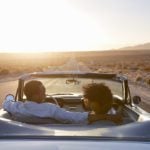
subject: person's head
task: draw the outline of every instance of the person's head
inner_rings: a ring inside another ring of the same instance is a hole
[[[34,80],[27,82],[25,85],[24,89],[24,93],[27,99],[31,101],[38,102],[36,103],[41,103],[45,98],[45,88],[42,83],[42,82],[35,80]]]
[[[90,108],[92,110],[97,114],[104,114],[108,112],[112,106],[113,100],[111,91],[108,86],[107,86],[103,83],[91,83],[89,84],[88,84],[84,86],[83,87],[83,93],[85,101]]]

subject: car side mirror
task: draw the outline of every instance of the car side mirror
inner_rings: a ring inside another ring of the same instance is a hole
[[[141,97],[139,96],[134,96],[133,99],[133,103],[137,105],[141,102]]]
[[[14,101],[15,99],[14,95],[10,94],[8,94],[7,96],[6,94],[5,100],[9,100]]]

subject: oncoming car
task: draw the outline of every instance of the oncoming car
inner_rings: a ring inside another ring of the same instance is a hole
[[[123,116],[123,123],[119,125],[112,125],[112,123],[107,121],[101,121],[96,124],[67,124],[52,122],[49,118],[27,117],[18,118],[9,113],[2,109],[0,111],[0,136],[1,138],[0,143],[2,149],[16,148],[27,149],[32,149],[36,148],[41,149],[89,149],[87,150],[95,149],[93,150],[102,149],[144,149],[146,150],[150,148],[150,115],[136,105],[140,102],[140,97],[136,96],[132,98],[128,84],[128,80],[125,76],[114,74],[108,74],[77,72],[38,72],[24,75],[19,78],[17,91],[14,97],[16,101],[21,101],[25,102],[26,98],[23,91],[24,85],[29,81],[34,80],[38,80],[42,82],[46,89],[46,96],[45,101],[47,102],[54,103],[65,109],[69,111],[82,112],[86,111],[83,101],[83,93],[82,88],[85,84],[90,83],[105,83],[111,89],[113,96],[113,106],[116,111]],[[5,97],[8,98],[13,98],[12,94]]]

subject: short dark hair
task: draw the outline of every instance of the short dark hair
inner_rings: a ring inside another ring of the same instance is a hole
[[[42,82],[35,80],[33,80],[28,82],[25,84],[24,91],[25,96],[26,94],[27,99],[32,99],[32,96],[38,92],[40,87],[42,84]]]
[[[98,102],[98,103],[100,107],[104,107],[104,113],[108,111],[112,106],[113,101],[113,97],[111,91],[108,86],[107,86],[103,83],[90,83],[88,84],[84,86],[83,85],[84,98],[87,98],[89,102]]]

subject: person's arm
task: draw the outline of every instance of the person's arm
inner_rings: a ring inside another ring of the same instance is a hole
[[[19,101],[16,102],[15,99],[10,98],[12,99],[5,98],[5,99],[2,105],[2,108],[6,111],[14,115],[20,113],[20,112],[23,102]]]
[[[88,121],[88,112],[76,112],[66,111],[65,109],[59,108],[58,108],[55,113],[54,116],[55,119],[61,121],[65,123],[86,123],[87,125]]]
[[[120,115],[114,114],[116,115],[106,114],[99,115],[88,113],[90,112],[76,112],[66,111],[66,110],[59,107],[53,104],[51,104],[51,108],[49,105],[49,117],[53,118],[59,121],[62,121],[64,123],[90,123],[100,120],[108,120],[113,122],[117,124],[118,124],[122,122],[122,117]]]
[[[76,112],[68,111],[62,108],[61,108],[57,105],[49,103],[44,103],[38,106],[40,106],[41,110],[39,114],[38,112],[38,116],[44,118],[46,117],[55,119],[63,123],[84,123],[84,124],[86,123],[87,125],[88,121],[88,114],[90,113],[86,112]],[[39,110],[38,111],[39,113]]]
[[[47,103],[43,103],[42,110],[38,115],[38,116],[44,118],[42,117],[47,117],[55,119],[64,123],[90,123],[100,120],[107,120],[112,121],[116,123],[120,123],[122,119],[119,115],[109,115],[111,114],[98,115],[92,114],[88,112],[73,112],[65,110],[54,104]]]
[[[14,99],[5,99],[2,105],[3,109],[11,113],[12,110],[13,112],[13,108],[12,107],[15,101]]]

